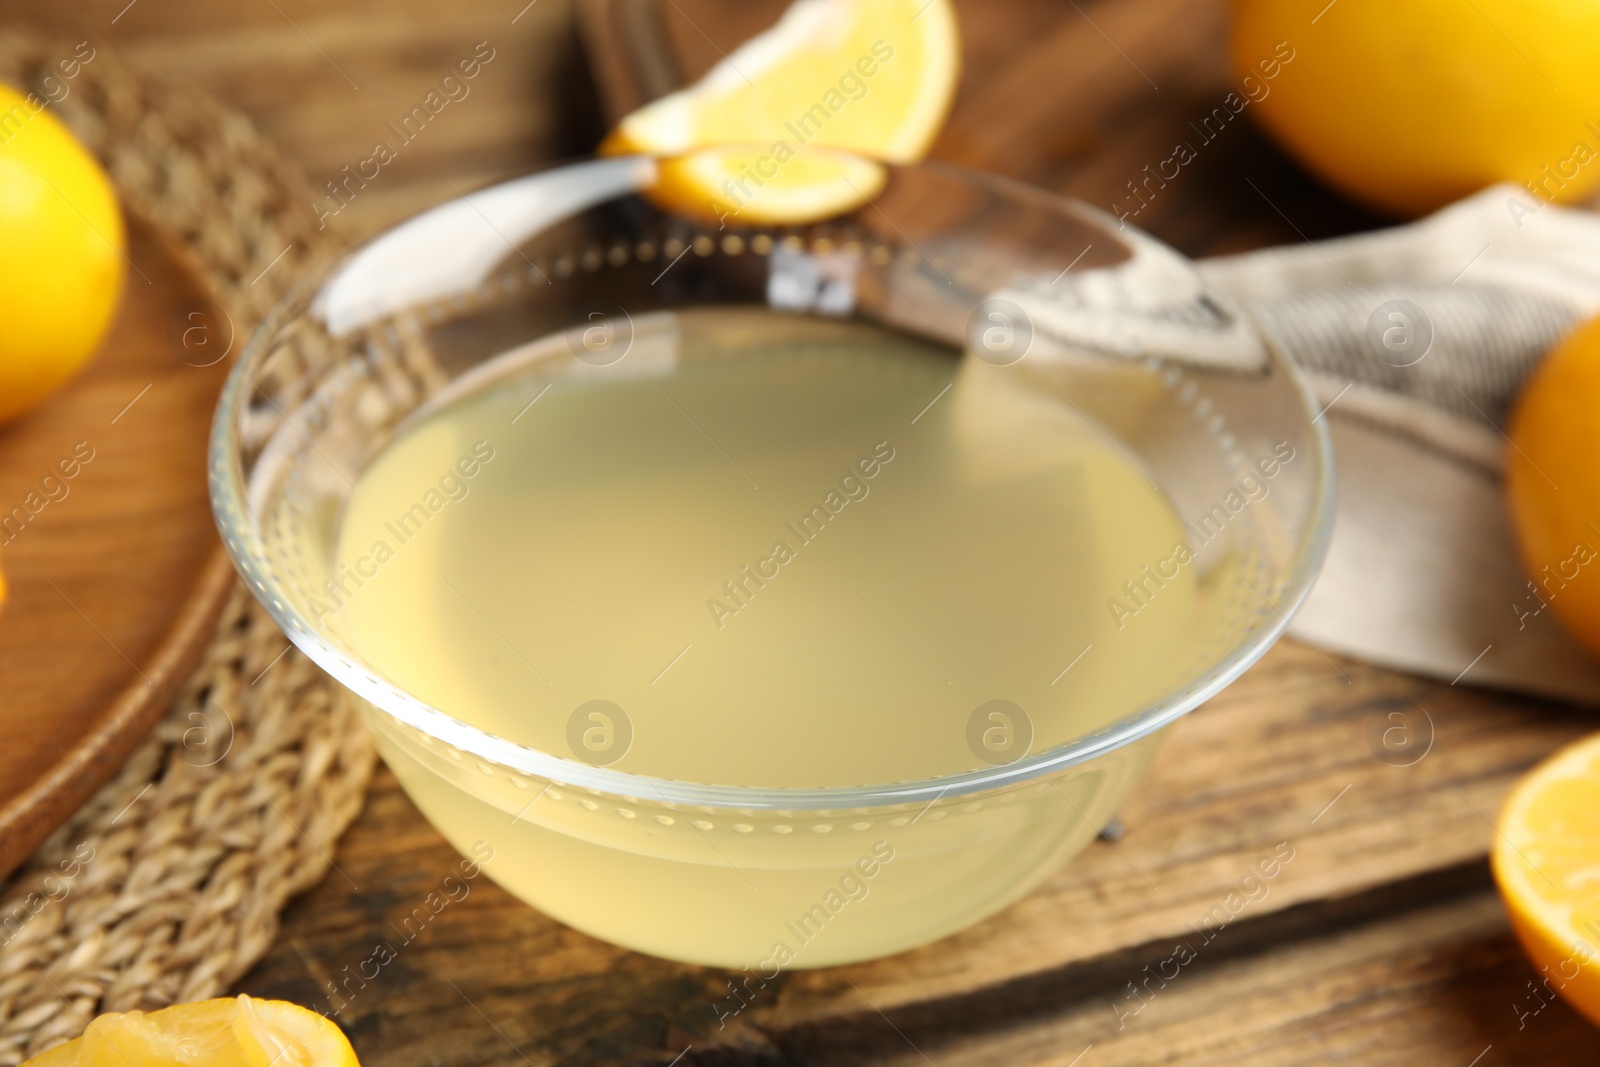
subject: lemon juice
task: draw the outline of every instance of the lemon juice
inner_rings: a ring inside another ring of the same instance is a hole
[[[625,343],[596,361],[565,334],[494,359],[414,414],[360,476],[340,522],[331,579],[308,615],[397,686],[473,727],[565,758],[656,779],[773,789],[885,785],[1004,764],[1105,727],[1162,695],[1195,653],[1198,590],[1182,525],[1167,497],[1045,378],[856,321],[715,309],[634,317]],[[962,926],[1023,892],[1016,873],[1091,837],[1150,754],[1141,741],[1083,773],[983,803],[881,819],[773,808],[688,812],[640,786],[630,798],[543,782],[511,789],[487,766],[455,765],[380,724],[379,745],[428,817],[511,891],[571,925],[663,955],[761,969],[825,964],[896,950],[930,907],[948,916],[934,933]]]

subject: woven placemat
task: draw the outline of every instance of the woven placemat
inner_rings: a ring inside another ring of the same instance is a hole
[[[235,589],[202,662],[167,715],[114,779],[53,835],[0,890],[0,1065],[7,1067],[77,1034],[98,1012],[149,1009],[220,994],[268,950],[284,903],[326,874],[335,842],[360,810],[375,754],[351,698],[292,647],[241,586]],[[0,28],[0,81],[41,96],[105,164],[127,208],[153,223],[183,248],[242,337],[253,329],[287,283],[327,250],[306,207],[311,199],[300,177],[241,115],[223,108],[196,88],[151,77],[121,62],[103,47]],[[281,254],[283,261],[268,279],[251,284]]]

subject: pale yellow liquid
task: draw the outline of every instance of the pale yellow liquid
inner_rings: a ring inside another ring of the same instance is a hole
[[[1166,690],[1193,653],[1198,598],[1192,564],[1154,583],[1145,572],[1185,540],[1167,498],[1047,384],[863,324],[793,319],[775,313],[714,311],[637,320],[634,347],[614,367],[594,368],[561,358],[528,360],[417,418],[362,474],[342,521],[335,573],[354,576],[320,621],[399,687],[462,720],[522,744],[644,775],[704,783],[773,787],[880,784],[949,774],[1000,761],[973,746],[969,720],[986,701],[1008,700],[1031,721],[1034,753],[1130,715]],[[954,928],[1005,903],[1056,853],[1081,846],[1125,787],[1122,769],[1032,795],[993,825],[793,816],[795,837],[764,816],[706,813],[704,830],[674,836],[682,817],[650,820],[605,798],[579,806],[558,787],[519,814],[511,797],[437,778],[380,731],[380,742],[415,799],[461,849],[486,840],[496,852],[486,871],[523,897],[577,927],[664,955],[753,966],[788,918],[805,910],[881,837],[896,857],[793,965],[859,958]],[[569,722],[578,706],[600,698],[621,708],[632,738],[623,754],[571,749]],[[584,824],[586,810],[608,816],[606,826]]]

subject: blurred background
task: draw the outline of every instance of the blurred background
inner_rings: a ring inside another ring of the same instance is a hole
[[[319,187],[370,154],[373,141],[411,109],[453,64],[486,40],[496,55],[460,106],[453,104],[329,225],[351,242],[455,194],[552,162],[591,152],[608,129],[581,38],[585,5],[563,0],[497,3],[348,0],[337,4],[284,0],[221,6],[190,0],[96,0],[52,10],[30,3],[4,0],[0,17],[112,45],[128,60],[195,83],[247,114]],[[1172,154],[1175,142],[1199,140],[1193,126],[1231,92],[1227,4],[1221,0],[1138,0],[1076,4],[1059,0],[1001,0],[957,5],[964,63],[954,109],[931,154],[935,158],[981,167],[1084,199],[1106,210],[1130,197],[1127,183]],[[1379,221],[1309,181],[1246,120],[1230,124],[1137,219],[1138,225],[1192,256],[1368,229]],[[696,78],[737,45],[773,23],[786,5],[772,0],[675,0],[655,6],[687,79]],[[602,26],[630,17],[625,5],[593,4],[589,17]],[[1244,179],[1245,175],[1283,211],[1278,215]]]

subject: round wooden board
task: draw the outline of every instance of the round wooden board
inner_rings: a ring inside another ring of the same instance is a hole
[[[213,526],[206,485],[205,455],[212,410],[232,356],[243,343],[196,275],[150,225],[130,217],[128,275],[118,316],[102,349],[82,375],[38,410],[0,429],[0,562],[10,589],[0,617],[0,877],[9,872],[113,774],[166,709],[201,656],[234,579]]]

